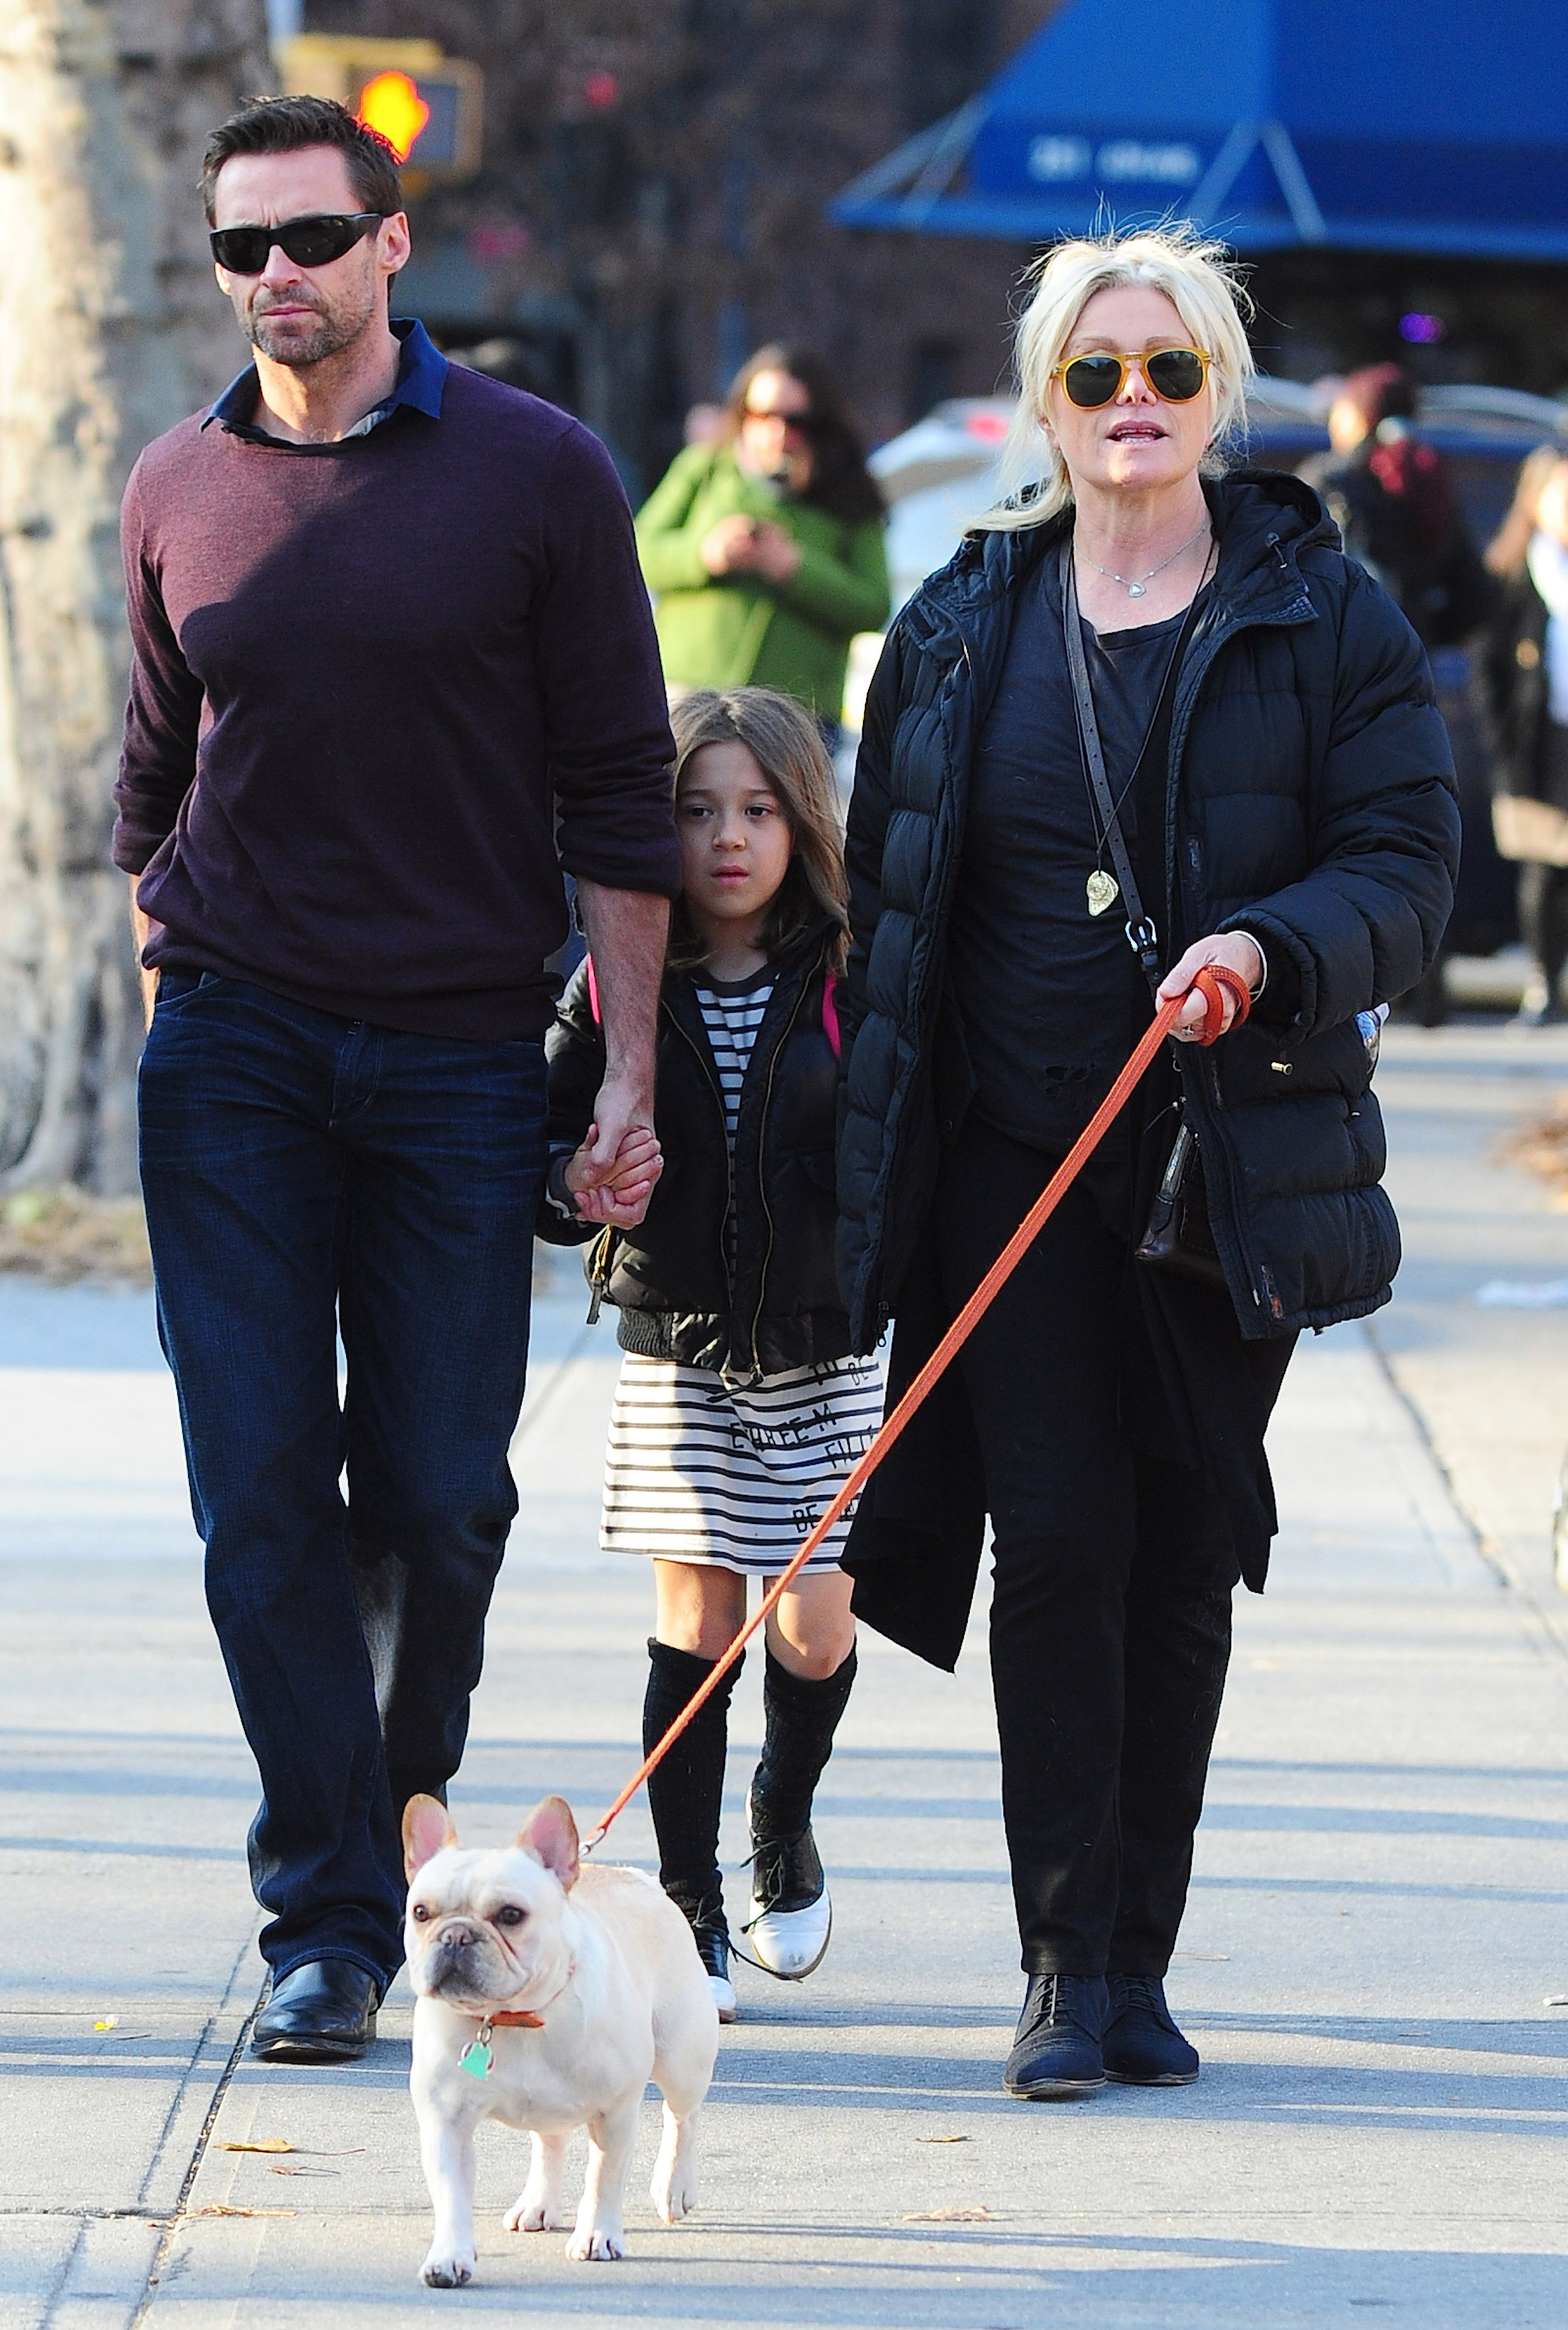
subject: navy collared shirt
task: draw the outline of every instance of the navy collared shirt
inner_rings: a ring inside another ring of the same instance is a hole
[[[411,406],[433,420],[440,419],[443,393],[449,365],[418,319],[396,319],[389,327],[401,345],[398,379],[392,393],[345,433],[345,439],[367,435],[402,406]],[[228,385],[202,421],[203,429],[215,420],[228,432],[258,443],[293,444],[256,425],[253,418],[260,394],[257,369],[251,364]]]

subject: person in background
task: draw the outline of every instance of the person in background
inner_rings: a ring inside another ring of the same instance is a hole
[[[1488,774],[1469,715],[1469,671],[1463,648],[1488,618],[1496,592],[1466,523],[1446,457],[1413,430],[1419,391],[1414,378],[1398,363],[1385,362],[1354,372],[1342,384],[1327,415],[1331,453],[1307,465],[1303,473],[1319,489],[1341,533],[1345,551],[1374,575],[1395,600],[1428,650],[1437,697],[1454,748],[1462,815],[1468,812],[1467,849],[1478,870],[1483,854],[1489,856]],[[1441,950],[1403,1008],[1426,1026],[1440,1024],[1448,1014]]]
[[[673,689],[766,686],[791,696],[815,712],[831,740],[839,721],[850,639],[858,632],[881,630],[890,610],[882,500],[838,389],[825,364],[808,352],[770,345],[753,355],[732,384],[718,439],[693,442],[679,455],[637,518],[637,537],[645,579],[656,601],[656,620],[667,682]]]
[[[661,1005],[656,1134],[670,1166],[640,1227],[624,1227],[623,1197],[642,1195],[638,1157],[596,1190],[586,1141],[604,1063],[594,984],[586,967],[567,989],[549,1045],[551,1203],[541,1227],[546,1237],[580,1240],[604,1225],[590,1262],[593,1283],[619,1311],[624,1359],[609,1435],[602,1540],[605,1549],[653,1558],[657,1609],[644,1711],[645,1748],[657,1743],[744,1624],[748,1576],[777,1577],[838,1488],[880,1419],[881,1368],[848,1355],[848,1325],[834,1276],[836,987],[845,948],[846,910],[836,783],[816,726],[803,708],[777,692],[691,693],[675,705],[676,817],[684,871]],[[763,1750],[749,1788],[751,1895],[746,1930],[757,1962],[783,1979],[803,1979],[822,1959],[831,1929],[831,1902],[811,1831],[812,1797],[853,1685],[856,1661],[848,1580],[837,1565],[847,1517],[783,1596],[766,1626]],[[737,1665],[647,1782],[664,1887],[688,1916],[723,2022],[737,2013],[718,1851],[730,1698]]]
[[[1551,444],[1532,452],[1522,466],[1512,507],[1486,554],[1486,564],[1499,584],[1499,600],[1476,661],[1476,690],[1493,762],[1493,825],[1499,853],[1517,864],[1520,930],[1533,961],[1519,1018],[1535,1026],[1561,1016],[1560,979],[1568,953],[1568,455]]]
[[[1460,645],[1475,634],[1489,612],[1493,592],[1465,521],[1446,457],[1414,433],[1417,384],[1402,365],[1387,362],[1352,374],[1344,381],[1329,410],[1327,425],[1332,452],[1307,469],[1340,530],[1344,550],[1383,582],[1429,650]]]

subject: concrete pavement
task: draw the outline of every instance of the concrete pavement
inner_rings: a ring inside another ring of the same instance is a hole
[[[1410,1253],[1394,1310],[1306,1346],[1292,1371],[1273,1444],[1285,1527],[1268,1596],[1245,1598],[1172,2002],[1205,2057],[1198,2086],[1060,2107],[1010,2105],[996,2085],[1019,1997],[982,1642],[949,1680],[866,1637],[862,1678],[823,1790],[818,1832],[836,1886],[836,1942],[819,1975],[792,1990],[741,1969],[743,2021],[725,2037],[703,2140],[703,2208],[688,2228],[658,2228],[646,2200],[655,2110],[633,2178],[629,2257],[617,2267],[568,2266],[560,2236],[506,2237],[498,2220],[523,2180],[522,2139],[484,2132],[479,2283],[453,2295],[415,2286],[429,2226],[406,2092],[409,2001],[400,1984],[366,2065],[333,2073],[261,2068],[236,2051],[260,1980],[241,1847],[254,1785],[203,1612],[168,1390],[144,1299],[0,1286],[0,2330],[266,2330],[413,2323],[456,2313],[560,2320],[1168,2330],[1405,2319],[1427,2330],[1556,2324],[1568,2316],[1567,2137],[1568,1981],[1568,1673],[1542,1547],[1567,1408],[1568,1315],[1478,1312],[1474,1286],[1494,1275],[1560,1275],[1568,1227],[1527,1180],[1487,1162],[1497,1130],[1568,1076],[1568,1044],[1550,1035],[1515,1053],[1494,1029],[1394,1032],[1381,1075]],[[547,1787],[591,1817],[634,1760],[649,1600],[641,1571],[594,1550],[597,1463],[614,1358],[571,1291],[545,1301],[516,1463],[524,1495],[455,1809],[466,1836],[498,1840]],[[652,1842],[640,1804],[616,1832],[619,1856],[647,1861]],[[754,1744],[760,1717],[754,1670],[738,1690],[737,1736]],[[746,1762],[736,1757],[725,1850],[738,1862]],[[1508,1386],[1535,1386],[1523,1423]],[[224,2149],[273,2138],[290,2154]]]

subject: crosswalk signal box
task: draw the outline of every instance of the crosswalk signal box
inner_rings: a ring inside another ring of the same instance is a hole
[[[285,93],[334,97],[387,138],[403,166],[407,191],[416,194],[425,184],[451,183],[474,175],[479,166],[482,143],[482,74],[474,64],[444,56],[437,43],[421,40],[381,40],[305,33],[283,42],[278,55]]]

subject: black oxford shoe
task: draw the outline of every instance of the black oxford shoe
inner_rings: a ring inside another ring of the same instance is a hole
[[[1004,2071],[1003,2088],[1008,2095],[1028,2100],[1074,2100],[1104,2088],[1106,2075],[1100,2040],[1108,2004],[1105,1980],[1044,1974],[1032,1975],[1014,2046]]]
[[[346,2061],[360,2059],[374,2034],[379,1995],[376,1981],[357,1965],[337,1958],[305,1963],[277,1981],[254,2028],[251,2052],[265,2060],[308,2063]]]
[[[1116,2083],[1157,2086],[1187,2085],[1197,2079],[1201,2067],[1198,2054],[1175,2024],[1165,1998],[1162,1981],[1153,1976],[1112,1974],[1109,1978],[1109,2007],[1102,2041],[1106,2077]]]

